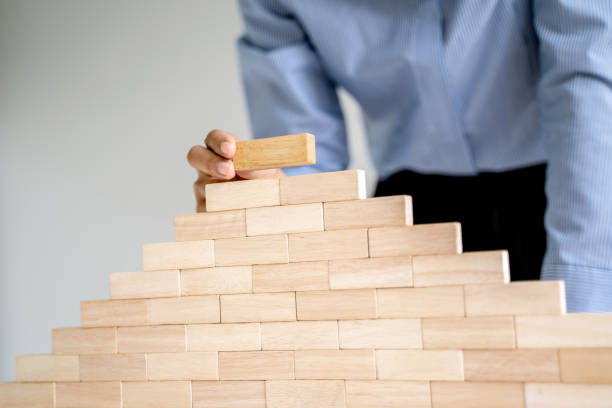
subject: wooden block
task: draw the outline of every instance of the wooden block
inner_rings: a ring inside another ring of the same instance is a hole
[[[413,221],[412,214],[412,204],[410,196],[402,195],[397,196],[379,197],[365,199],[339,202],[329,202],[324,204],[324,210],[325,230],[350,229],[377,227],[384,227],[412,225]]]
[[[509,282],[510,277],[508,251],[480,251],[458,254],[436,255],[425,255],[413,257],[413,275],[415,287],[438,286],[473,284],[500,284]]]
[[[248,351],[261,349],[261,335],[259,323],[242,323],[238,324],[213,324],[187,325],[187,345],[188,351]]]
[[[251,236],[302,232],[323,231],[323,207],[322,203],[312,203],[308,204],[289,205],[269,207],[251,208],[246,210],[246,215],[247,235]]]
[[[463,365],[462,352],[455,350],[377,350],[376,355],[378,379],[399,380],[424,381],[436,380],[441,381],[463,381]]]
[[[575,408],[579,407],[598,408],[609,408],[612,400],[612,385],[578,384],[531,383],[525,384],[526,408]]]
[[[99,301],[85,301],[81,302],[81,325],[84,327],[103,327],[148,325],[148,300],[101,300]]]
[[[236,171],[245,171],[263,169],[281,168],[315,164],[316,163],[315,142],[315,136],[309,133],[301,133],[289,135],[241,141],[236,143],[236,151],[233,160],[234,167]]]
[[[242,237],[246,235],[246,221],[244,208],[237,210],[183,214],[174,217],[174,223],[175,241],[179,242],[186,241],[192,241],[214,239]]]
[[[514,322],[512,317],[474,317],[466,318],[461,317],[457,318],[422,319],[423,335],[423,348],[428,349],[510,349],[515,348],[515,341]]]
[[[376,379],[376,364],[374,350],[302,350],[300,351],[295,351],[295,379]]]
[[[297,312],[297,316],[298,320],[328,320],[369,319],[377,317],[376,308],[376,294],[374,289],[357,289],[353,290],[321,291],[296,292]]]
[[[467,316],[502,315],[531,315],[562,314],[566,313],[565,290],[564,281],[535,281],[531,282],[514,282],[507,284],[479,285],[465,285],[465,303]]]
[[[259,179],[207,184],[205,187],[206,203],[206,211],[211,212],[260,207],[280,205],[280,196],[279,179],[274,178],[272,179]]]
[[[321,202],[353,200],[366,198],[365,178],[365,174],[363,170],[348,170],[343,171],[304,175],[289,177],[284,177],[280,179],[280,198],[283,205]]]
[[[295,322],[285,322],[261,323],[262,347],[263,350],[289,350],[312,349],[338,349],[338,325],[336,321],[299,321]]]
[[[191,385],[189,381],[165,381],[163,382],[127,382],[122,384],[123,408],[192,408]]]
[[[523,385],[519,383],[480,383],[458,382],[431,382],[431,388],[432,406],[436,408],[479,408],[483,407],[492,408],[525,408]]]
[[[116,328],[58,328],[52,330],[52,349],[54,354],[92,354],[115,353],[117,349],[116,340]]]
[[[430,387],[428,382],[386,381],[346,381],[346,389],[347,407],[354,408],[431,408],[430,393]]]
[[[517,316],[515,319],[518,348],[554,348],[577,347],[612,347],[612,314],[570,314],[557,316]]]
[[[327,381],[289,380],[285,381],[266,381],[267,408],[286,408],[290,407],[311,408],[345,408],[345,389],[343,381]]]
[[[324,290],[329,289],[328,261],[316,261],[312,262],[305,262],[281,264],[261,265],[253,265],[253,292],[276,292],[293,291]]]
[[[218,365],[217,352],[190,352],[188,353],[153,353],[147,355],[147,372],[148,380],[158,381],[161,380],[218,380]]]
[[[436,224],[425,224],[401,227],[393,227],[373,228],[369,229],[369,249],[371,257],[418,255],[453,254],[462,253],[461,227],[459,223],[438,223]]]
[[[192,381],[193,408],[266,408],[265,386],[264,381]]]
[[[164,326],[126,327],[122,327],[118,329],[118,349],[119,353],[167,352],[186,352],[186,331],[184,325],[167,325]]]
[[[146,271],[211,267],[215,265],[213,240],[201,240],[195,241],[160,243],[145,244],[142,249],[143,259],[143,270]]]
[[[292,321],[296,320],[296,311],[295,294],[292,292],[283,292],[281,293],[268,293],[225,295],[221,295],[221,321],[224,323],[249,322],[276,321]]]
[[[185,296],[173,298],[169,298],[151,299],[149,306],[149,322],[152,324],[182,324],[205,323],[218,323],[220,319],[219,297],[215,295],[210,295],[206,296]]]
[[[228,294],[231,293],[244,293],[251,292],[252,288],[252,266],[233,266],[231,267],[219,267],[198,269],[184,270],[181,271],[181,281],[182,295]]]
[[[56,403],[55,408],[121,408],[121,386],[119,382],[96,382],[92,383],[60,383],[56,384]]]
[[[250,265],[255,264],[264,264],[285,263],[289,261],[287,235],[270,235],[264,236],[237,238],[215,240],[215,260],[217,266]]]
[[[561,382],[576,383],[607,384],[612,384],[612,348],[578,348],[574,349],[561,349],[559,357],[560,361],[561,377]]]
[[[334,260],[329,262],[329,283],[331,289],[383,288],[390,287],[408,287],[413,286],[412,273],[412,261],[411,257],[390,257],[386,258],[373,258],[342,260]]]
[[[178,270],[170,270],[168,271],[130,272],[118,272],[110,274],[110,295],[111,299],[125,299],[148,298],[180,296],[180,279]]]
[[[146,380],[146,362],[144,354],[106,354],[104,355],[83,355],[79,356],[79,365],[81,381],[142,381]]]
[[[244,352],[219,352],[219,374],[221,380],[259,380],[290,379],[294,379],[294,356],[292,351],[246,351]]]
[[[315,232],[293,234],[289,234],[289,258],[290,262],[295,262],[357,258],[368,258],[367,229],[359,230],[346,230]]]
[[[45,382],[49,381],[60,382],[79,381],[79,365],[78,356],[74,355],[28,355],[24,356],[18,356],[16,360],[16,380],[19,382]]]
[[[419,319],[374,319],[372,320],[356,320],[338,321],[339,327],[340,348],[347,349],[422,349],[421,328],[421,324]]]
[[[52,383],[0,383],[0,407],[5,408],[55,408],[54,401],[54,384]]]
[[[448,287],[414,288],[397,288],[377,289],[377,302],[378,316],[384,318],[425,317],[441,317],[464,316],[464,307],[463,288],[459,286],[450,286]]]
[[[559,366],[558,351],[554,349],[523,349],[521,350],[463,350],[465,381],[493,381],[504,382],[508,381],[525,382],[559,382]]]

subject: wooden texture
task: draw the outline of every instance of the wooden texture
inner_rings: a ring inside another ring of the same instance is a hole
[[[16,380],[19,382],[44,382],[48,381],[61,382],[79,381],[79,357],[75,355],[26,355],[16,357]]]
[[[280,205],[280,196],[279,179],[275,178],[269,179],[259,179],[207,184],[205,187],[206,203],[206,212],[212,212],[250,208]]]
[[[431,408],[430,393],[429,382],[387,381],[346,381],[346,391],[347,407],[354,408]]]
[[[200,240],[194,241],[159,243],[145,244],[142,248],[143,270],[146,271],[161,270],[182,269],[210,267],[215,265],[213,240]]]
[[[558,351],[554,349],[523,349],[521,350],[463,350],[465,380],[469,381],[526,382],[559,382],[559,366]]]
[[[383,288],[390,287],[409,287],[413,285],[412,272],[412,261],[411,257],[386,257],[384,258],[375,258],[335,260],[329,262],[329,284],[331,289]]]
[[[376,294],[374,289],[357,289],[353,290],[325,291],[316,291],[296,292],[297,312],[297,316],[298,320],[328,320],[351,319],[369,319],[377,317],[376,308]]]
[[[220,267],[184,270],[181,271],[181,283],[182,295],[228,294],[235,293],[247,293],[252,291],[252,266],[229,266],[227,267]]]
[[[117,349],[116,328],[58,328],[52,330],[52,349],[54,354],[92,354],[115,353]]]
[[[330,202],[324,204],[324,210],[325,230],[348,229],[353,229],[375,227],[403,226],[412,225],[412,206],[411,197],[403,195],[397,196],[379,197],[357,200],[338,202]]]
[[[170,270],[168,271],[130,272],[118,272],[110,274],[110,295],[111,299],[126,299],[149,298],[163,297],[180,296],[179,270]]]
[[[357,230],[345,230],[331,231],[289,234],[289,256],[290,262],[295,262],[325,260],[356,258],[368,258],[368,241],[366,228]]]
[[[464,287],[466,316],[479,316],[490,315],[494,316],[505,315],[544,315],[551,314],[556,315],[565,313],[566,309],[564,281],[534,281],[532,282],[514,282],[507,284],[481,285],[468,285]]]
[[[261,335],[259,323],[241,323],[237,324],[213,324],[187,325],[187,345],[188,351],[248,351],[261,349]]]
[[[370,320],[357,320],[339,321],[339,330],[340,348],[345,349],[421,349],[422,345],[421,324],[419,319],[374,319]]]
[[[166,326],[125,327],[118,328],[118,349],[119,353],[167,352],[186,352],[186,331],[184,325],[168,325]]]
[[[400,380],[423,381],[435,380],[442,381],[463,381],[463,365],[462,352],[454,350],[377,350],[376,355],[378,378],[385,380]]]
[[[244,352],[219,352],[219,374],[221,380],[255,380],[294,379],[294,356],[292,351],[249,351]]]
[[[162,382],[126,382],[122,384],[122,388],[123,408],[192,408],[191,385],[189,381],[166,381]]]
[[[218,363],[217,352],[190,352],[188,353],[152,353],[147,355],[147,372],[148,380],[156,381],[163,380],[218,380]]]
[[[460,318],[439,318],[422,320],[423,334],[423,347],[427,349],[511,349],[515,347],[515,340],[514,323],[512,317],[478,317]]]
[[[251,236],[277,234],[319,231],[323,231],[323,207],[322,203],[311,203],[309,204],[288,205],[269,207],[251,208],[246,210],[246,215],[247,235]]]
[[[55,408],[121,408],[121,386],[119,382],[99,382],[95,383],[60,383],[56,384],[56,403]]]
[[[287,408],[291,407],[308,408],[346,408],[344,381],[295,380],[289,380],[287,381],[266,381],[267,408]]]
[[[338,349],[338,325],[336,321],[298,321],[296,322],[285,322],[261,323],[262,350],[289,350],[312,349]]]
[[[295,379],[301,379],[376,379],[376,364],[374,350],[302,350],[300,351],[295,351]]]
[[[395,288],[377,289],[377,302],[378,316],[384,318],[423,317],[443,317],[464,316],[464,300],[462,287],[456,286],[450,286],[448,287],[412,288]]]
[[[221,322],[226,323],[249,322],[278,321],[291,321],[296,320],[296,306],[294,293],[290,292],[281,292],[279,293],[268,293],[225,295],[221,295]]]
[[[215,240],[215,261],[217,266],[251,265],[254,264],[266,264],[285,263],[289,261],[287,235],[270,235],[268,236],[261,236]]]
[[[236,143],[236,150],[233,160],[234,167],[237,172],[262,169],[281,168],[315,164],[316,163],[315,142],[315,136],[309,133],[302,133],[289,135],[241,141]]]
[[[523,385],[519,383],[480,383],[458,382],[432,382],[431,387],[432,407],[439,408],[524,408],[525,404],[524,398]]]
[[[574,349],[561,349],[559,354],[561,375],[561,381],[571,383],[611,384],[612,384],[612,348],[576,348]]]
[[[252,278],[253,292],[278,292],[293,291],[324,290],[329,289],[328,261],[314,261],[312,262],[305,262],[281,264],[261,265],[253,265],[253,273]]]
[[[55,408],[54,401],[54,390],[55,388],[53,383],[0,383],[0,407],[5,408]]]
[[[558,316],[517,316],[515,319],[517,339],[517,347],[522,348],[553,348],[576,347],[612,347],[612,314],[570,314]]]
[[[264,381],[192,381],[193,408],[266,408],[266,403],[265,386]]]
[[[79,368],[81,381],[142,381],[146,380],[146,362],[144,354],[105,354],[103,355],[83,355],[79,356]]]
[[[612,385],[578,384],[531,383],[525,384],[525,390],[526,408],[533,408],[610,408],[612,399]]]
[[[280,198],[283,205],[321,202],[353,200],[366,198],[365,178],[365,174],[363,170],[348,170],[344,171],[304,175],[289,177],[284,177],[280,179]]]
[[[369,231],[369,249],[371,257],[418,255],[453,254],[462,252],[461,228],[459,223],[439,223],[437,224],[425,224],[401,227],[394,227],[372,228]]]
[[[178,242],[241,237],[246,236],[246,221],[244,208],[237,210],[183,214],[174,217],[174,225],[175,241]]]
[[[171,298],[150,299],[149,308],[149,320],[150,324],[179,324],[202,323],[218,323],[220,319],[219,297],[215,295],[208,295],[206,296],[186,296]]]
[[[480,251],[457,254],[415,256],[412,261],[413,269],[414,287],[474,284],[497,284],[508,283],[510,278],[508,251]]]
[[[84,327],[103,327],[148,325],[148,300],[100,300],[98,301],[85,301],[81,302],[81,325]]]

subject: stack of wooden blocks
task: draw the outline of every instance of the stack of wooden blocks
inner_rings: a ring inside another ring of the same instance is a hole
[[[148,244],[143,247],[143,271],[110,274],[110,300],[86,301],[81,304],[81,328],[53,329],[53,354],[24,356],[17,359],[17,383],[0,384],[0,407],[39,408],[265,408],[405,408],[518,407],[531,408],[588,407],[612,407],[612,315],[565,314],[564,282],[510,282],[507,252],[501,251],[463,253],[459,223],[412,225],[411,197],[397,196],[365,199],[364,172],[356,170],[272,179],[240,181],[207,186],[207,213],[179,215],[174,220],[176,242]]]

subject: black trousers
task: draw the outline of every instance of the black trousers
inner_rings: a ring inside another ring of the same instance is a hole
[[[546,237],[544,225],[544,214],[546,206],[546,200],[544,188],[546,164],[511,171],[495,173],[482,173],[476,176],[457,177],[453,176],[425,175],[410,171],[401,171],[378,183],[375,196],[381,196],[405,194],[412,196],[414,220],[415,224],[457,221],[462,225],[463,251],[507,249],[509,253],[511,278],[515,280],[536,280],[540,278],[540,270],[546,246]]]

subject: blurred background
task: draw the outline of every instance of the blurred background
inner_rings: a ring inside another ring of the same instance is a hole
[[[109,272],[140,270],[142,243],[173,241],[172,216],[195,211],[192,189],[195,173],[184,160],[190,146],[201,143],[209,130],[220,127],[246,139],[251,138],[234,45],[243,28],[234,0],[0,0],[0,381],[14,381],[14,364],[16,355],[51,353],[51,328],[80,326],[79,301],[108,298]],[[370,193],[376,180],[365,147],[359,109],[346,93],[339,91],[347,120],[352,158],[351,167],[366,168]]]

